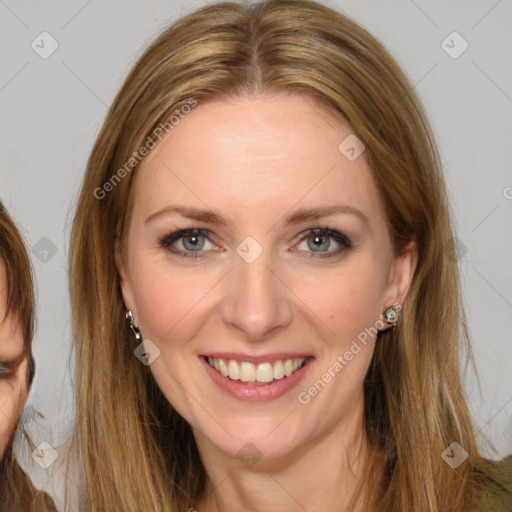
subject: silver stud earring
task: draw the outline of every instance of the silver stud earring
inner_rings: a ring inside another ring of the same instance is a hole
[[[383,314],[384,320],[393,327],[395,327],[398,321],[399,317],[399,308],[394,306],[392,306],[388,307]]]
[[[137,342],[141,340],[141,336],[140,331],[138,327],[134,322],[134,318],[131,310],[128,310],[126,314],[126,319],[128,322],[131,329],[134,334],[135,338]]]

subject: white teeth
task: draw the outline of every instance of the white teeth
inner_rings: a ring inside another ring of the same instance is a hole
[[[219,367],[220,373],[224,376],[228,376],[228,369],[223,359],[219,359]]]
[[[225,377],[229,377],[232,380],[238,380],[249,383],[253,382],[266,383],[270,383],[274,380],[279,380],[290,376],[302,367],[306,358],[290,359],[284,361],[278,360],[273,363],[267,362],[263,362],[256,365],[252,363],[248,362],[232,360],[226,365],[226,361],[221,358],[216,358],[208,357],[208,363]]]
[[[230,379],[235,380],[239,380],[240,378],[240,370],[239,366],[237,362],[231,359],[228,365],[228,375]]]
[[[259,382],[271,382],[273,379],[273,370],[272,365],[268,362],[264,363],[262,363],[258,364],[256,375],[256,380]]]
[[[242,362],[240,366],[240,380],[244,382],[251,382],[255,381],[256,377],[256,369],[254,365],[254,364],[246,362]]]
[[[285,375],[284,370],[284,366],[281,360],[277,360],[279,361],[276,361],[273,367],[273,378],[277,380],[278,380],[282,379]]]

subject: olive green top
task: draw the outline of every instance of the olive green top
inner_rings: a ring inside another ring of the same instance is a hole
[[[509,456],[499,461],[491,461],[492,476],[496,480],[486,487],[481,498],[473,512],[512,512],[512,455]]]

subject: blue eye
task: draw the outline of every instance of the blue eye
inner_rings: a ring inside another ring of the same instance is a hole
[[[315,228],[301,235],[299,244],[306,243],[307,248],[311,251],[305,251],[306,255],[300,256],[303,257],[310,258],[319,257],[323,258],[337,255],[346,249],[352,248],[352,244],[351,240],[340,232],[326,228]],[[330,250],[333,244],[333,240],[339,247],[334,250]]]
[[[191,258],[195,258],[202,257],[204,252],[208,252],[213,246],[211,239],[212,235],[209,231],[201,229],[190,228],[176,231],[168,235],[160,240],[160,245],[174,254],[184,257]],[[309,253],[309,255],[300,257],[319,257],[323,258],[333,256],[340,254],[343,250],[352,248],[352,243],[346,236],[339,232],[328,228],[314,228],[300,235],[300,243],[307,242],[307,249],[299,252]],[[333,242],[339,246],[336,250],[330,250],[333,244]],[[207,247],[209,243],[211,247]]]
[[[170,234],[160,241],[160,245],[166,248],[170,251],[184,257],[196,258],[201,256],[202,249],[204,248],[206,243],[211,243],[210,238],[210,234],[208,231],[199,229],[183,229]],[[180,241],[183,248],[177,248],[172,245]]]

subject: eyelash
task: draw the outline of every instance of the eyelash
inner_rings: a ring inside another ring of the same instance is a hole
[[[342,246],[340,249],[324,253],[317,253],[313,252],[308,256],[301,254],[300,257],[305,258],[326,258],[338,255],[345,250],[352,248],[352,242],[347,236],[335,230],[326,227],[324,228],[316,228],[308,230],[300,235],[299,243],[300,243],[312,236],[326,236],[332,238]],[[204,236],[208,241],[212,242],[210,232],[207,230],[193,228],[181,229],[169,234],[160,240],[160,246],[179,256],[187,258],[197,258],[204,257],[200,253],[206,251],[183,251],[170,248],[171,244],[176,241],[181,239],[196,235]]]

